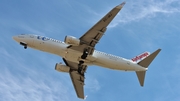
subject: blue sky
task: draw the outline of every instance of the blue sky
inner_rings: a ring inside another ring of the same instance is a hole
[[[61,73],[54,70],[55,64],[62,61],[61,57],[31,49],[29,48],[26,50],[12,39],[12,36],[24,33],[42,35],[60,40],[64,40],[65,35],[71,35],[76,37],[80,37],[111,9],[122,2],[121,0],[113,0],[113,2],[109,0],[77,0],[79,1],[71,0],[0,0],[0,62],[0,101],[73,101],[83,101],[77,98],[72,84],[69,75],[65,73]],[[141,88],[134,72],[128,72],[116,71],[95,66],[90,66],[87,71],[85,84],[85,94],[87,97],[86,101],[161,101],[180,101],[180,47],[179,43],[180,37],[180,19],[180,0],[135,0],[126,0],[126,4],[120,12],[108,27],[108,29],[103,37],[96,47],[96,49],[102,51],[123,57],[129,59],[145,51],[152,52],[161,47],[161,52],[149,67],[149,69],[146,75],[145,86]]]

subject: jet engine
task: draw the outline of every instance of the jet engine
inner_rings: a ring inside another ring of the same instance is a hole
[[[69,73],[70,67],[62,64],[60,63],[56,63],[55,67],[55,71],[56,70],[60,72],[64,72]]]
[[[80,40],[75,37],[71,36],[66,36],[64,42],[67,44],[75,46],[79,46],[80,44]]]

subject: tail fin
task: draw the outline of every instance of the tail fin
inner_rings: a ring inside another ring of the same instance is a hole
[[[148,67],[150,64],[158,54],[161,50],[162,49],[159,49],[157,50],[153,53],[149,55],[149,56],[142,60],[143,61],[138,62],[138,66],[139,65],[145,68],[149,68]],[[144,82],[146,71],[136,71],[137,76],[140,84],[142,86],[144,86]]]

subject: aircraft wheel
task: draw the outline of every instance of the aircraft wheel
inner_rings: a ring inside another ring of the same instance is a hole
[[[79,67],[78,69],[78,73],[81,74],[82,68],[83,67]]]
[[[82,59],[86,59],[87,55],[88,57],[88,53],[87,49],[85,49],[82,56],[81,57]]]
[[[27,49],[27,46],[24,46],[24,49]]]

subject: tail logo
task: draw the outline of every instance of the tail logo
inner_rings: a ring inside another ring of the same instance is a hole
[[[151,54],[148,52],[146,52],[142,54],[133,58],[132,59],[133,62],[138,62],[136,61],[142,60]]]

